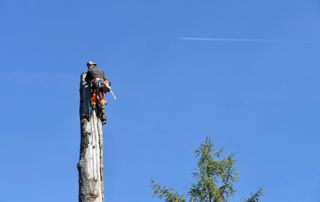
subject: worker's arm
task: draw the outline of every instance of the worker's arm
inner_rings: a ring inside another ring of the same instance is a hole
[[[87,71],[87,75],[86,76],[85,81],[89,83],[92,79],[92,73],[90,69]]]
[[[90,80],[88,73],[87,74],[85,78],[85,81],[88,83]]]

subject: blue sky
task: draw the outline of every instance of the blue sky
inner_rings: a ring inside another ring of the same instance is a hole
[[[76,166],[79,156],[80,133],[78,112],[79,104],[79,74],[86,70],[85,63],[91,58],[104,68],[118,98],[115,103],[109,95],[108,115],[109,123],[104,127],[105,193],[106,201],[117,202],[141,202],[160,201],[152,197],[150,182],[151,178],[162,184],[174,187],[183,194],[193,181],[191,173],[195,167],[194,150],[207,136],[211,137],[218,148],[223,147],[226,153],[235,153],[239,175],[236,195],[231,201],[239,201],[262,186],[265,193],[262,201],[283,202],[313,202],[320,201],[319,129],[320,113],[319,103],[320,45],[320,2],[315,0],[211,0],[195,1],[169,0],[103,1],[63,0],[48,1],[32,0],[26,1],[10,0],[0,0],[0,60],[2,76],[2,93],[1,140],[0,147],[1,159],[0,202],[66,202],[77,201],[78,191],[78,175]],[[180,37],[276,40],[267,42],[249,41],[208,41],[182,40]]]

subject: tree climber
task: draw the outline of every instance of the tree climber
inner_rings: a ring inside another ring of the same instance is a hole
[[[110,92],[110,90],[111,82],[110,82],[106,79],[104,71],[102,69],[98,68],[96,63],[92,61],[88,61],[87,63],[88,71],[87,69],[87,74],[85,80],[90,86],[90,102],[92,109],[95,109],[97,105],[101,109],[100,114],[100,118],[104,125],[106,122],[105,108],[106,102],[104,98],[105,94],[105,93]]]

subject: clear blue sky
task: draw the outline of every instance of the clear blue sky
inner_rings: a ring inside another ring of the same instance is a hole
[[[107,75],[112,82],[118,99],[115,103],[109,95],[108,113],[109,123],[104,128],[105,156],[105,196],[107,202],[141,202],[160,201],[153,198],[150,183],[151,177],[160,183],[174,187],[183,194],[193,180],[191,174],[196,166],[192,151],[209,135],[218,147],[224,147],[226,153],[234,153],[239,174],[238,191],[232,202],[240,201],[261,186],[266,191],[262,201],[275,202],[320,202],[320,164],[319,159],[320,77],[320,2],[315,0],[175,0],[130,0],[89,1],[79,0],[57,0],[53,1],[33,0],[24,1],[12,0],[0,0],[0,62],[2,77],[1,122],[1,138],[0,149],[1,159],[0,202],[67,202],[78,201],[78,175],[76,166],[79,156],[80,133],[78,112],[79,102],[79,74],[86,70],[85,61],[92,59],[105,69]],[[199,41],[181,40],[180,37],[195,37],[280,40],[271,42],[229,41]]]

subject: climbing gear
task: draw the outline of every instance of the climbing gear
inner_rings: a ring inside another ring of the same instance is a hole
[[[106,102],[104,98],[106,92],[109,92],[109,88],[107,87],[105,87],[108,82],[107,80],[103,81],[103,80],[99,78],[94,78],[90,83],[90,101],[91,109],[93,110],[97,109],[97,116],[98,116],[104,125],[106,122],[105,108]]]
[[[99,101],[104,100],[104,94],[105,92],[103,87],[104,83],[100,78],[96,78],[92,80],[90,85],[91,91],[92,89],[91,103],[96,103],[96,101]]]
[[[105,104],[106,106],[106,102],[103,98],[101,101],[100,99],[100,105],[104,106]]]

